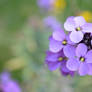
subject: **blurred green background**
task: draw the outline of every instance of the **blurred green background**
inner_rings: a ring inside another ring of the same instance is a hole
[[[59,22],[63,23],[68,16],[73,16],[82,15],[88,22],[92,22],[92,0],[61,0],[61,3],[53,8],[53,11],[45,12],[44,12],[38,7],[37,2],[36,0],[0,0],[0,72],[2,72],[8,70],[12,75],[13,79],[17,80],[21,86],[21,87],[23,91],[21,92],[92,92],[92,78],[91,76],[81,77],[77,75],[73,78],[68,77],[64,77],[60,74],[58,70],[54,72],[50,72],[44,64],[45,54],[45,52],[48,48],[48,37],[49,37],[51,33],[48,29],[44,27],[43,23],[43,19],[50,15],[55,16]]]

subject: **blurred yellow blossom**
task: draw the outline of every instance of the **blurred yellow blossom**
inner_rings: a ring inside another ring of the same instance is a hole
[[[55,0],[53,4],[53,6],[55,9],[56,10],[60,10],[65,8],[66,7],[66,3],[65,0]]]
[[[92,21],[92,13],[89,11],[83,11],[79,13],[79,15],[84,17],[87,22],[88,22]]]

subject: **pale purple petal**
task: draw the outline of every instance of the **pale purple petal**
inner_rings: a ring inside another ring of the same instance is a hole
[[[87,52],[87,46],[85,44],[81,43],[77,46],[76,51],[77,58],[78,57],[85,56]]]
[[[62,61],[61,64],[61,70],[65,72],[69,72],[69,70],[66,66],[66,62],[68,61]]]
[[[89,70],[87,63],[83,63],[83,62],[80,64],[79,71],[80,76],[84,76],[84,75],[88,74],[88,68]]]
[[[75,47],[71,45],[66,45],[68,46],[65,46],[63,50],[66,57],[71,58],[76,56],[75,51]]]
[[[21,92],[21,88],[19,87],[18,83],[12,80],[10,74],[7,72],[3,72],[0,76],[0,80],[1,78],[0,83],[1,84],[0,87],[2,84],[3,92]]]
[[[62,26],[59,22],[60,21],[57,21],[55,17],[49,16],[48,17],[43,20],[43,21],[46,26],[51,28],[53,30],[51,31],[56,31],[57,29],[61,29],[61,25]]]
[[[88,63],[92,63],[92,50],[88,51],[88,52],[85,57],[86,57],[87,64]]]
[[[74,75],[74,71],[70,71],[66,66],[65,64],[63,67],[61,65],[60,71],[62,75],[66,76],[70,75],[72,78]]]
[[[66,66],[65,64],[62,68],[62,71],[65,72],[69,72],[70,71]]]
[[[58,41],[61,41],[65,39],[66,35],[65,36],[64,30],[56,30],[58,31],[54,31],[52,36],[54,37],[52,38]]]
[[[4,83],[10,81],[11,79],[10,73],[6,72],[3,72],[0,76],[0,77],[2,81],[2,83]]]
[[[68,43],[68,44],[75,45],[75,43],[71,41],[69,35],[70,35],[69,33],[66,37],[66,39]]]
[[[80,42],[83,38],[83,33],[81,31],[75,32],[77,31],[73,31],[72,33],[71,31],[70,37],[71,41],[75,43],[76,43]]]
[[[69,70],[74,71],[78,70],[79,66],[79,61],[78,61],[74,58],[72,58],[68,60],[66,65]]]
[[[92,23],[86,23],[86,24],[82,26],[82,31],[85,32],[89,32],[87,33],[91,32],[92,34]]]
[[[40,8],[49,9],[50,7],[50,0],[37,0],[38,5]]]
[[[63,76],[66,76],[71,75],[69,76],[74,77],[74,71],[65,72],[62,70],[60,70],[60,71]]]
[[[50,51],[55,52],[59,52],[63,47],[62,42],[54,40],[51,36],[50,40],[50,44],[49,47]]]
[[[80,27],[86,23],[85,19],[81,16],[77,16],[79,17],[75,17],[74,20],[76,24],[77,27]]]
[[[21,89],[20,89],[18,84],[17,83],[13,81],[9,81],[8,83],[3,86],[5,86],[4,89],[5,92],[21,92]],[[6,85],[7,85],[7,86],[6,87]]]
[[[89,67],[88,74],[88,75],[92,75],[92,64],[88,64],[88,69]]]
[[[50,71],[53,71],[60,67],[61,63],[62,62],[57,62],[51,63],[53,62],[47,62],[48,67]]]
[[[64,26],[65,30],[68,31],[73,31],[74,30],[76,25],[75,26],[74,17],[72,16],[70,17],[65,21]]]
[[[46,59],[47,63],[48,61],[53,62],[54,62],[58,61],[59,53],[55,53],[48,51],[47,54]]]

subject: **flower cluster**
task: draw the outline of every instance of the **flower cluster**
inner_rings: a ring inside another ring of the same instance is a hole
[[[78,16],[76,17],[72,16],[68,18],[67,19],[64,24],[64,28],[65,30],[61,29],[60,27],[54,30],[52,34],[49,39],[49,49],[46,54],[46,58],[45,62],[48,66],[49,70],[53,71],[57,69],[58,68],[59,68],[61,73],[64,75],[69,75],[73,76],[75,73],[76,71],[80,76],[91,75],[92,75],[92,23],[87,23],[83,17],[82,16]],[[66,30],[69,33],[65,34],[65,32]]]
[[[17,82],[13,81],[11,78],[9,73],[5,72],[1,74],[0,77],[0,92],[21,92],[21,90]]]

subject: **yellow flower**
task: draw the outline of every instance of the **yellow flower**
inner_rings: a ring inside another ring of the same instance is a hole
[[[89,11],[84,11],[79,14],[79,15],[84,17],[87,22],[88,22],[92,21],[92,13]]]
[[[66,7],[66,2],[63,0],[55,0],[53,4],[54,9],[58,10],[63,9]]]

